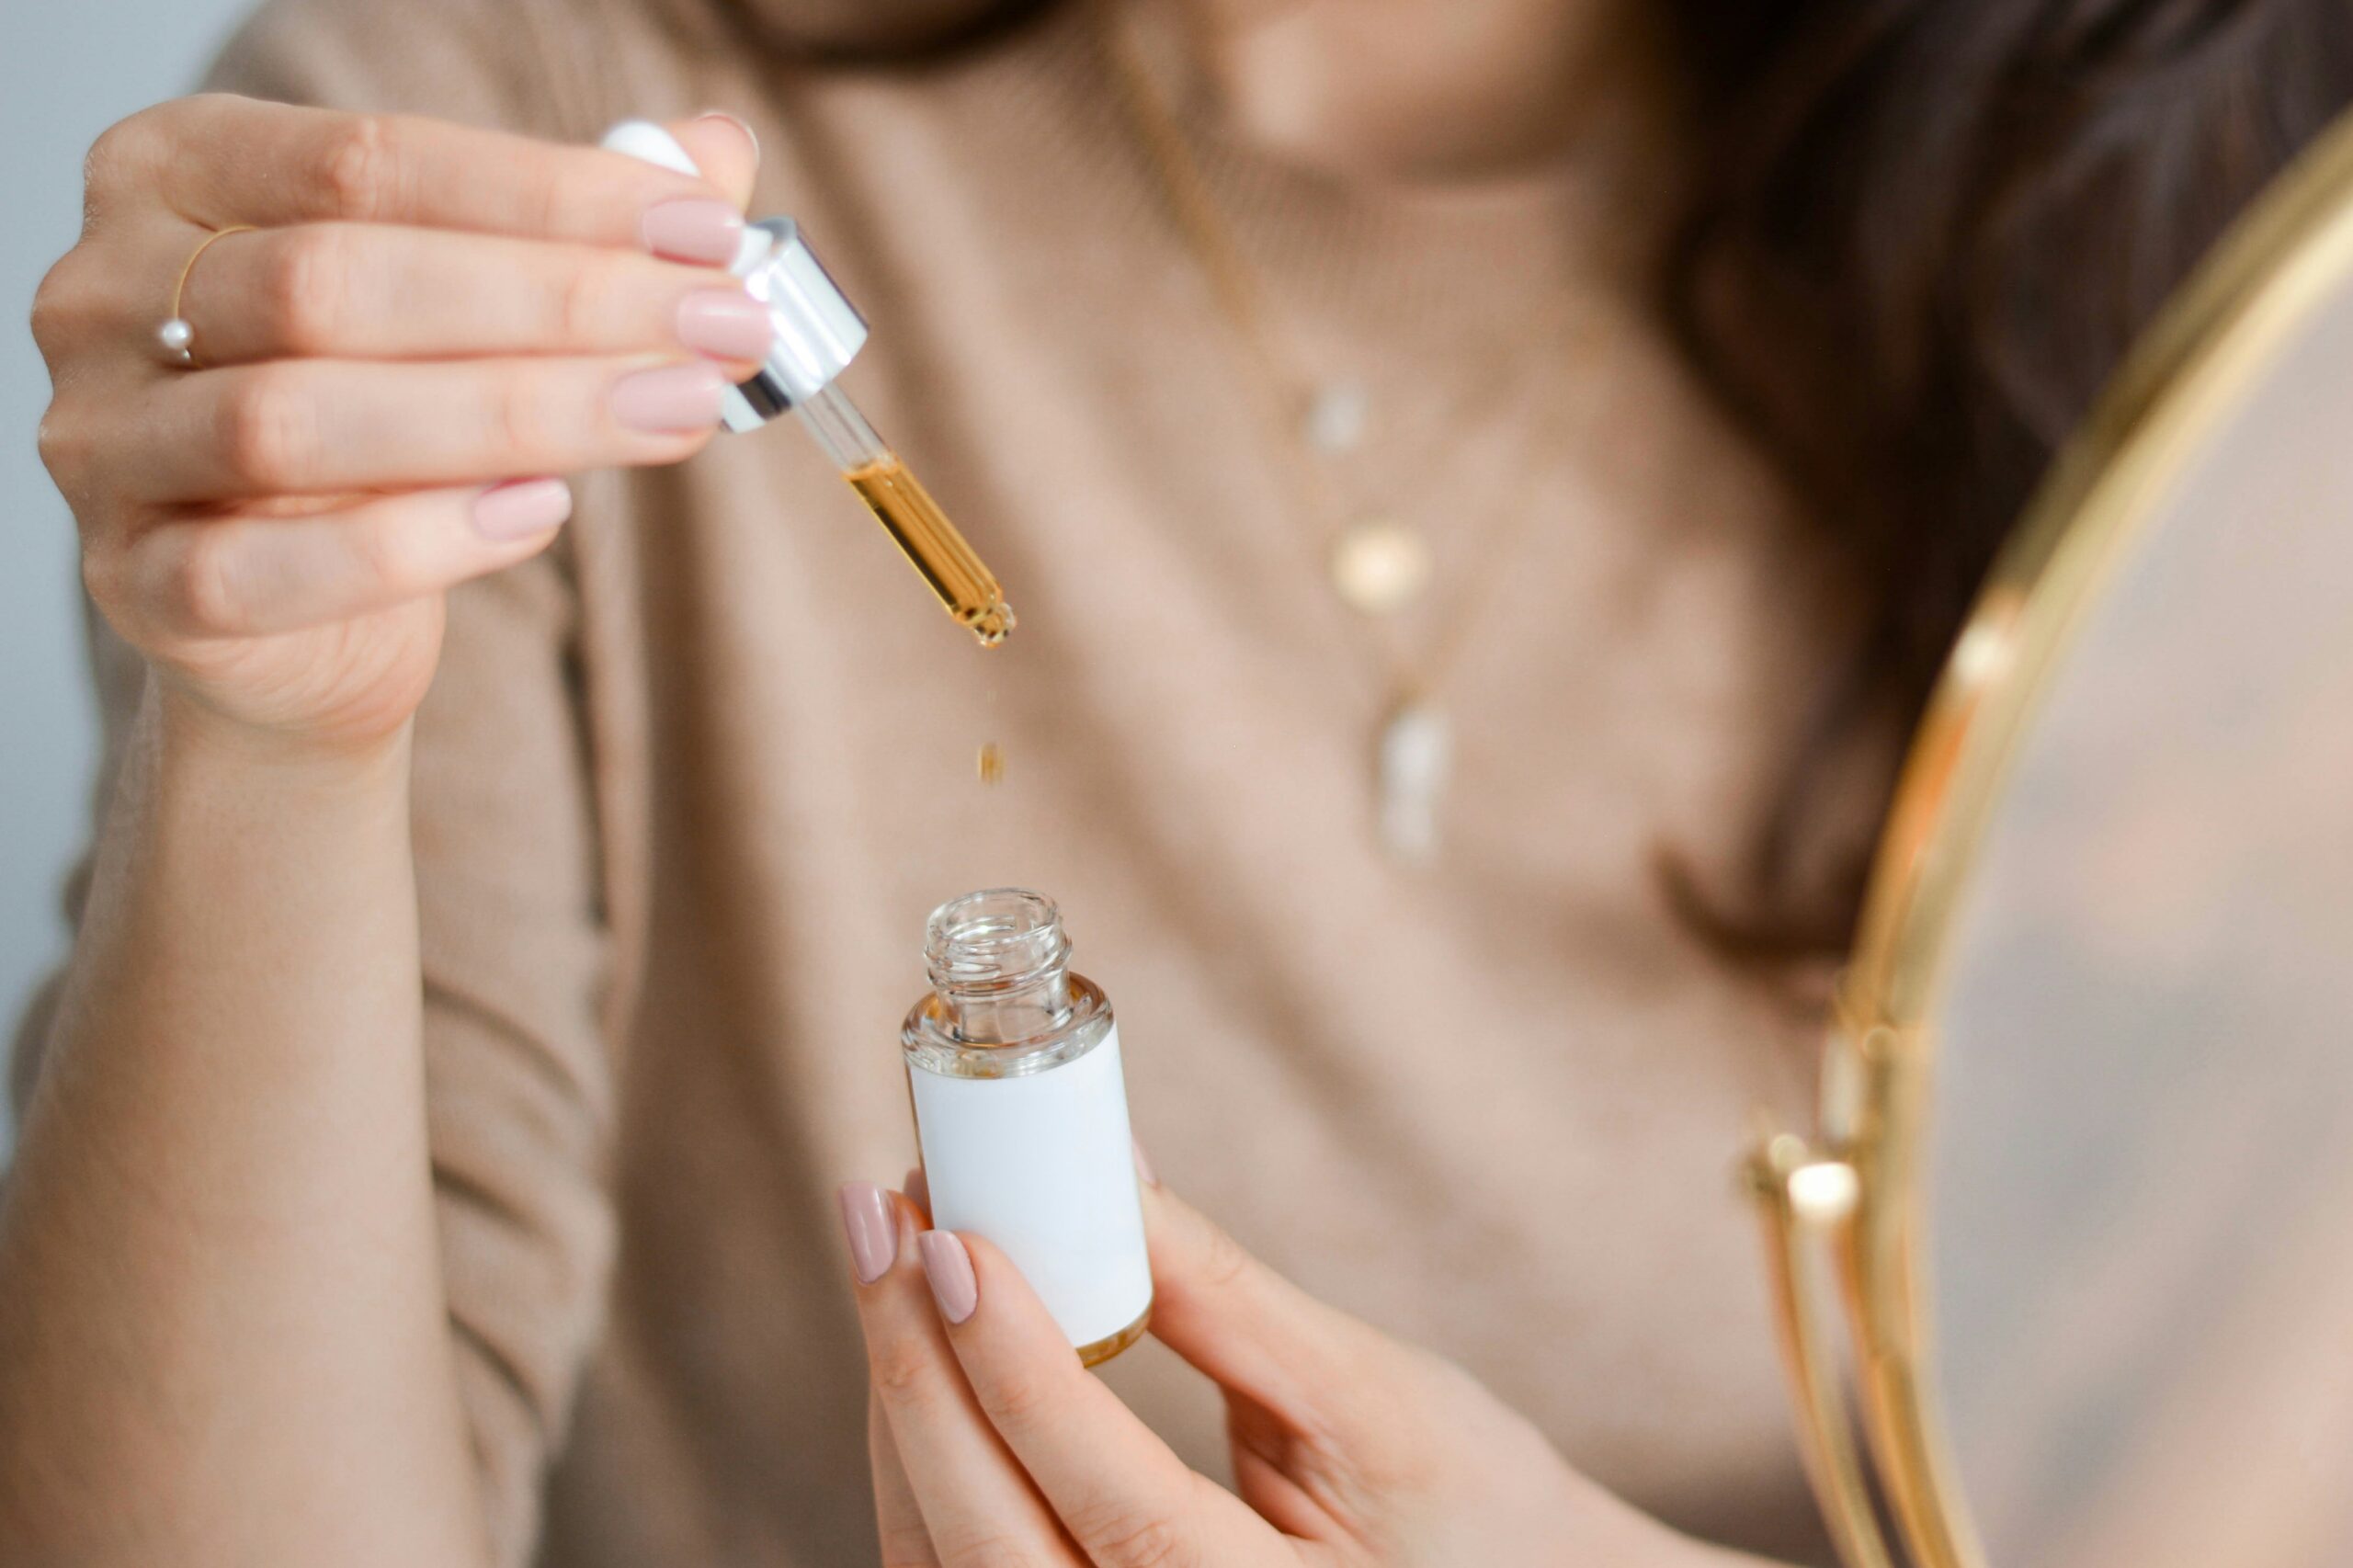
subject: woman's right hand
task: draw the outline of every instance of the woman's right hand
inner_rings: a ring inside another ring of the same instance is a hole
[[[415,118],[357,115],[210,95],[165,103],[114,126],[91,151],[83,237],[42,282],[32,320],[55,390],[40,434],[42,457],[77,517],[87,589],[114,629],[148,659],[168,698],[252,734],[309,745],[365,747],[398,733],[431,680],[449,587],[537,554],[569,515],[568,471],[678,461],[715,430],[722,388],[747,374],[768,337],[765,316],[728,273],[758,153],[741,124],[716,114],[670,127],[710,178],[698,181],[617,154]],[[177,274],[208,233],[244,223],[207,248],[189,274],[181,305],[200,369],[173,365],[157,339]]]
[[[1534,1427],[1460,1368],[1336,1310],[1275,1274],[1150,1176],[1137,1156],[1153,1276],[1152,1334],[1223,1392],[1234,1492],[1194,1471],[1090,1372],[1007,1256],[982,1238],[929,1229],[922,1200],[853,1183],[839,1194],[870,1364],[869,1446],[885,1568],[1453,1568],[1457,1565],[1573,1564],[1631,1568],[1768,1568],[1672,1531],[1574,1471]]]

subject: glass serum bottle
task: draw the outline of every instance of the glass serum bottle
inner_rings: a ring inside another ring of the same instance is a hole
[[[925,956],[932,989],[908,1013],[901,1039],[934,1225],[984,1236],[1014,1261],[1088,1366],[1107,1360],[1141,1338],[1149,1319],[1152,1284],[1115,1019],[1102,989],[1068,969],[1070,945],[1054,903],[1037,892],[1000,888],[970,893],[939,906],[927,922]]]

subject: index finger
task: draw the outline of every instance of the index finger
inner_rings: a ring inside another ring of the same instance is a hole
[[[1279,1540],[1271,1525],[1192,1471],[1073,1354],[1068,1339],[1004,1254],[981,1237],[935,1230],[922,1233],[917,1244],[954,1352],[978,1405],[1097,1568],[1154,1568],[1173,1562],[1274,1562]]]
[[[1072,1555],[1060,1551],[1061,1531],[1051,1514],[976,1405],[947,1344],[918,1256],[916,1218],[912,1206],[868,1183],[850,1183],[838,1194],[850,1243],[857,1304],[868,1354],[870,1385],[932,1549],[949,1568],[968,1568],[996,1560],[1074,1566]]]
[[[322,220],[404,224],[597,244],[635,246],[645,244],[644,213],[669,200],[723,200],[711,183],[617,153],[417,116],[365,114],[264,102],[228,95],[204,95],[159,107],[123,128],[135,138],[152,135],[161,154],[136,160],[151,168],[161,199],[199,226],[218,229],[242,223],[266,228]]]

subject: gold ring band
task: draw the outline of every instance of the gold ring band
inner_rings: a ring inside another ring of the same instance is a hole
[[[235,224],[214,231],[200,240],[181,267],[173,286],[169,314],[157,334],[165,350],[183,368],[198,368],[193,347],[193,327],[182,314],[183,292],[198,261],[214,243],[231,234],[256,231],[256,224]]]

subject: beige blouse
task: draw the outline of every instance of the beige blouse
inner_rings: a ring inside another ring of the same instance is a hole
[[[754,123],[767,150],[756,207],[795,213],[875,331],[847,384],[992,560],[1022,619],[1009,644],[985,655],[946,619],[798,431],[727,437],[679,470],[594,477],[556,553],[456,594],[444,665],[419,720],[416,787],[431,1109],[453,1327],[504,1556],[572,1568],[664,1563],[846,1566],[872,1561],[861,1359],[830,1188],[853,1176],[895,1181],[914,1153],[896,1042],[928,908],[962,890],[1014,882],[1049,892],[1121,1017],[1135,1123],[1162,1176],[1313,1291],[1474,1369],[1599,1482],[1692,1532],[1792,1558],[1819,1553],[1784,1415],[1754,1238],[1730,1175],[1751,1106],[1802,1101],[1813,1019],[1782,984],[1725,965],[1669,911],[1653,863],[1670,846],[1720,876],[1737,862],[1850,620],[1852,597],[1614,275],[1624,216],[1575,194],[1486,200],[1347,188],[1220,141],[1211,117],[1193,119],[1212,184],[1308,361],[1368,388],[1374,437],[1349,483],[1436,540],[1440,601],[1484,576],[1447,691],[1460,756],[1435,864],[1398,865],[1375,842],[1370,750],[1388,693],[1324,581],[1308,522],[1285,493],[1235,345],[1118,109],[1084,8],[1070,6],[921,67],[800,62],[684,0],[275,0],[230,48],[216,83],[258,95],[438,114],[587,141],[616,118],[727,108]],[[1224,1469],[1215,1394],[1151,1345],[1113,1365],[1110,1381],[1198,1465]],[[1515,342],[1567,278],[1597,302],[1568,341]],[[1531,509],[1506,560],[1475,559],[1499,507]],[[1450,415],[1495,374],[1525,378],[1469,429]],[[98,658],[118,733],[132,674],[103,638]],[[983,741],[1007,756],[1001,786],[974,779]]]

